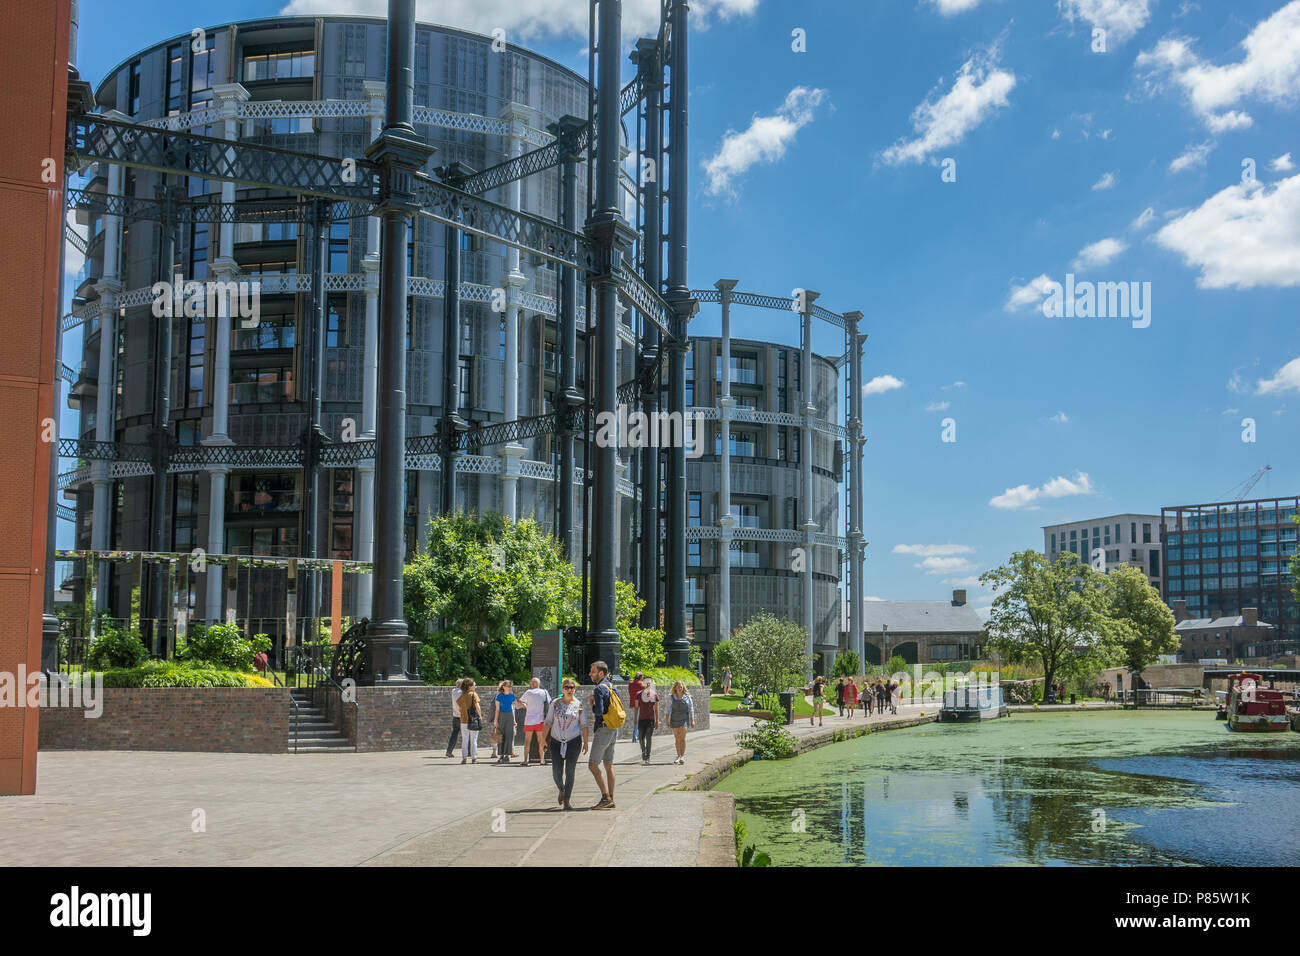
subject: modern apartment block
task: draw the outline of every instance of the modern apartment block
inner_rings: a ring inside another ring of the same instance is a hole
[[[1128,513],[1043,527],[1044,539],[1043,554],[1054,563],[1062,553],[1073,552],[1081,560],[1108,572],[1120,566],[1138,567],[1146,574],[1151,585],[1166,596],[1162,571],[1161,515]]]
[[[1300,608],[1293,590],[1296,580],[1289,567],[1290,557],[1296,553],[1299,528],[1293,521],[1300,500],[1295,495],[1277,498],[1163,507],[1161,520],[1167,529],[1164,545],[1169,600],[1182,600],[1190,618],[1213,619],[1243,615],[1248,607],[1258,609],[1258,620],[1276,626],[1276,641],[1283,646],[1276,653],[1293,653],[1300,649]]]
[[[688,361],[687,404],[706,416],[703,456],[687,462],[688,514],[688,618],[693,624],[694,640],[708,648],[725,638],[721,574],[724,564],[728,575],[730,629],[741,627],[756,611],[767,610],[805,625],[805,575],[811,571],[813,598],[813,649],[825,667],[840,648],[841,561],[844,541],[832,539],[840,524],[839,494],[845,478],[845,455],[838,423],[839,373],[835,359],[812,355],[811,427],[796,424],[804,393],[801,349],[747,339],[729,341],[729,387],[732,403],[725,428],[723,420],[723,339],[695,337]],[[729,467],[728,508],[723,510],[724,441]],[[818,544],[806,545],[804,526],[815,525]],[[811,488],[804,489],[804,456],[810,457]],[[720,534],[724,515],[730,515],[727,541]]]
[[[285,17],[216,26],[148,46],[112,69],[96,91],[97,108],[111,117],[331,157],[361,157],[383,124],[386,20],[354,17]],[[172,331],[170,432],[178,445],[288,447],[302,442],[309,420],[305,395],[312,245],[296,222],[184,222],[175,253],[183,279],[260,281],[260,316],[254,326],[223,316],[178,317]],[[461,232],[461,341],[449,356],[443,342],[445,229],[416,216],[408,252],[407,435],[432,436],[443,414],[443,366],[457,362],[459,414],[474,425],[550,412],[556,385],[557,270],[549,263]],[[553,141],[549,128],[564,116],[587,116],[587,81],[558,63],[512,45],[495,50],[493,38],[421,23],[415,31],[416,132],[437,149],[425,170],[459,161],[478,171]],[[157,382],[151,284],[171,274],[161,268],[162,232],[157,223],[82,210],[89,245],[64,331],[82,335],[82,361],[69,403],[80,410],[80,437],[128,444],[149,442]],[[306,523],[302,469],[235,465],[173,474],[167,491],[168,549],[239,555],[299,556]],[[368,437],[374,427],[374,392],[379,220],[362,215],[331,223],[324,255],[327,305],[321,423],[326,438]],[[464,456],[459,465],[457,509],[536,517],[550,526],[556,513],[553,438],[545,436]],[[150,547],[150,471],[99,462],[66,475],[61,489],[76,505],[76,548],[132,550]],[[371,464],[323,470],[316,526],[321,557],[370,560],[373,541]],[[558,172],[551,170],[486,192],[485,198],[554,220],[559,202]],[[407,547],[422,539],[428,515],[440,511],[438,474],[430,468],[407,472]],[[88,171],[87,191],[151,199],[162,184],[159,174],[100,164]],[[239,583],[241,615],[283,619],[282,585]],[[213,619],[222,605],[222,570],[210,566],[205,579],[192,577],[188,601],[195,618]],[[189,198],[244,204],[283,196],[188,178]],[[347,575],[346,614],[364,615],[370,610],[365,576]],[[101,591],[117,614],[129,603],[129,580],[117,573]],[[636,185],[624,176],[624,211],[635,221]],[[632,520],[632,487],[622,482],[622,517]],[[631,347],[623,350],[621,381],[634,377]],[[636,342],[625,312],[619,333],[624,346]],[[585,380],[580,314],[577,382]],[[586,194],[586,164],[578,164],[578,195]]]

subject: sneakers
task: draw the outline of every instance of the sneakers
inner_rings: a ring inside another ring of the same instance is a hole
[[[648,759],[644,759],[643,757],[642,765],[645,766],[649,766],[650,764],[650,760]]]
[[[590,809],[596,810],[611,809],[615,808],[615,805],[613,801],[609,796],[602,794],[600,801]]]
[[[467,763],[467,758],[462,758],[461,763],[463,765]]]

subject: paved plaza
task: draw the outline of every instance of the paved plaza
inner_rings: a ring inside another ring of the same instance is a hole
[[[750,718],[713,714],[711,728],[689,734],[687,764],[675,766],[672,734],[657,732],[651,766],[641,765],[639,745],[621,740],[616,751],[616,810],[588,811],[600,795],[583,759],[579,764],[571,814],[558,810],[550,767],[501,765],[481,757],[478,766],[443,757],[443,750],[358,754],[217,754],[111,751],[41,751],[36,796],[0,798],[0,865],[148,866],[153,865],[620,865],[726,865],[734,862],[731,795],[677,789],[712,762],[736,753],[735,733],[751,726]],[[865,722],[835,717],[833,708],[820,729],[800,719],[790,728],[800,739]],[[874,725],[914,717],[921,708],[902,708],[897,717],[873,717]]]

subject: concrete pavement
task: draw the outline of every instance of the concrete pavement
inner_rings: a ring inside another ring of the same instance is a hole
[[[579,763],[571,814],[558,810],[550,767],[461,763],[442,757],[442,751],[281,755],[138,752],[43,751],[39,754],[37,795],[0,799],[0,865],[337,865],[734,865],[733,812],[730,794],[676,790],[713,761],[736,756],[735,733],[751,726],[750,718],[712,715],[712,728],[689,734],[687,765],[675,765],[672,734],[657,732],[651,767],[641,766],[639,746],[620,741],[616,751],[616,810],[588,811],[600,795],[583,759]],[[865,723],[827,715],[823,728],[798,719],[790,729],[801,738],[828,738],[832,730]]]

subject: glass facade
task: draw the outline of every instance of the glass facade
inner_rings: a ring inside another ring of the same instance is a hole
[[[1297,512],[1297,496],[1237,502],[1162,508],[1162,518],[1168,530],[1163,543],[1169,600],[1182,599],[1191,618],[1239,615],[1244,607],[1258,607],[1259,620],[1276,626],[1278,640],[1291,645],[1276,652],[1300,651],[1300,606],[1294,594],[1295,578],[1290,566],[1300,528],[1292,520]]]

